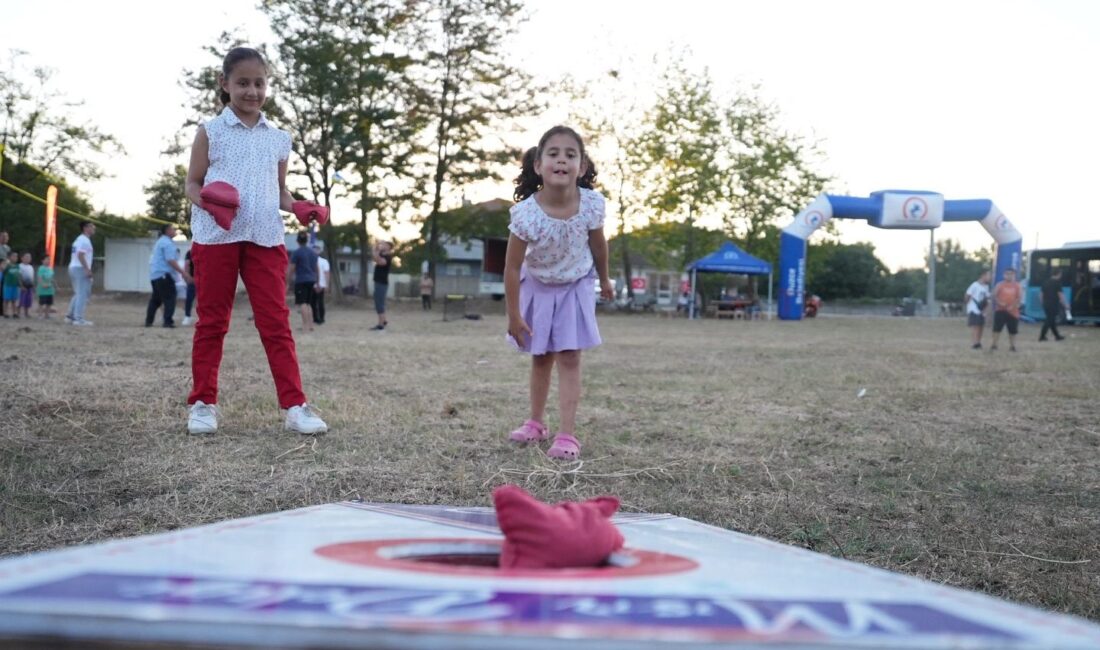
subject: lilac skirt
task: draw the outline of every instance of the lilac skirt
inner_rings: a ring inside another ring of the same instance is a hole
[[[524,266],[521,272],[520,297],[520,313],[533,333],[525,345],[520,345],[509,335],[508,340],[517,349],[535,355],[564,351],[589,349],[602,343],[595,316],[596,296],[596,275],[594,267],[586,276],[568,284],[545,284],[532,277]]]

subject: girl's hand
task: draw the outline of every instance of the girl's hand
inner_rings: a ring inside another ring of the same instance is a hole
[[[600,281],[601,289],[601,296],[606,300],[610,301],[614,299],[614,287],[609,279],[605,279]]]
[[[508,332],[512,337],[521,347],[526,345],[530,340],[532,334],[532,330],[521,317],[509,317]],[[524,337],[526,334],[526,340]]]

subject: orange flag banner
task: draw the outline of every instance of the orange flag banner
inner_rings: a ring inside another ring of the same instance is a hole
[[[47,192],[45,231],[45,251],[50,260],[50,267],[53,268],[56,262],[56,227],[57,197],[58,191],[55,185],[49,185]]]

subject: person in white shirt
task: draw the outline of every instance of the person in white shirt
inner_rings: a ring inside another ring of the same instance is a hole
[[[285,428],[305,435],[327,432],[328,427],[306,400],[289,319],[285,280],[288,258],[284,242],[285,228],[280,211],[295,212],[296,203],[285,184],[288,162],[292,147],[291,134],[270,124],[261,110],[267,97],[269,70],[263,55],[253,48],[237,47],[226,54],[219,76],[223,111],[199,127],[192,147],[185,192],[191,203],[192,257],[195,264],[198,313],[192,348],[193,387],[187,401],[190,406],[187,431],[192,434],[213,434],[218,429],[218,374],[239,278],[243,279],[277,393],[279,407],[286,410]]]
[[[96,225],[88,221],[80,222],[81,234],[74,240],[68,272],[73,290],[73,295],[67,311],[66,320],[76,326],[90,326],[94,324],[85,319],[86,310],[92,290],[93,268],[93,259],[94,251],[91,237],[95,235]]]
[[[981,343],[985,322],[985,314],[988,309],[990,294],[990,271],[983,271],[979,278],[968,287],[964,300],[966,304],[968,326],[971,330],[971,349],[981,349]]]
[[[318,245],[314,245],[313,248],[318,255],[318,277],[317,288],[314,294],[314,300],[312,306],[313,318],[314,324],[324,324],[326,312],[324,300],[326,290],[329,284],[330,273],[331,267],[329,262],[325,257],[321,256],[322,248]]]

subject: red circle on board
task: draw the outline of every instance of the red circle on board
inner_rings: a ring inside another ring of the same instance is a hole
[[[316,555],[339,562],[374,568],[460,577],[568,579],[605,579],[654,576],[686,572],[699,568],[697,562],[681,556],[637,549],[624,548],[617,552],[631,561],[630,565],[571,569],[501,569],[493,567],[449,563],[448,555],[462,555],[461,545],[499,548],[502,543],[498,540],[463,538],[407,538],[401,539],[354,541],[321,546],[313,550]],[[438,562],[387,556],[401,552],[402,548],[431,545],[455,549],[450,553],[442,551],[431,554],[443,558]]]
[[[645,278],[637,277],[631,279],[631,285],[633,289],[640,290],[645,289],[647,283]]]

